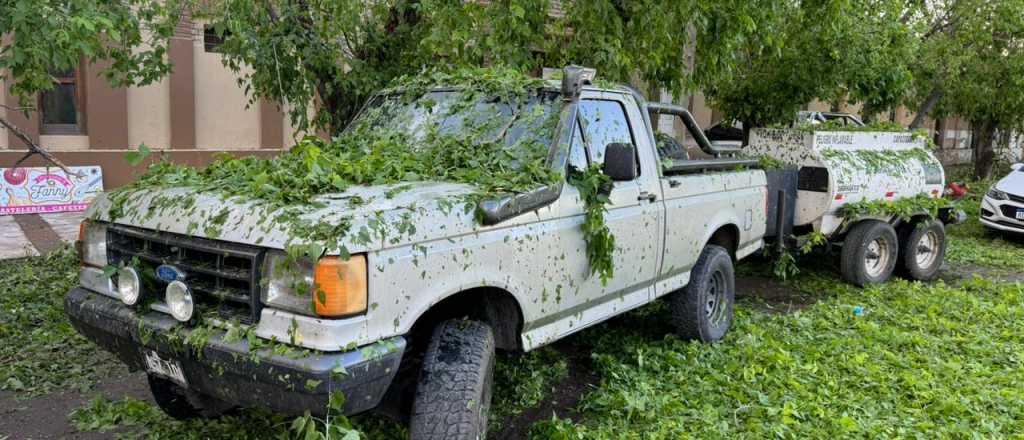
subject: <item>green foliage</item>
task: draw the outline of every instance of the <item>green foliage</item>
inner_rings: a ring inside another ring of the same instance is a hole
[[[919,194],[913,197],[907,197],[894,200],[864,200],[857,202],[844,204],[840,209],[840,215],[847,219],[856,219],[864,217],[886,217],[895,216],[907,222],[917,215],[925,215],[931,218],[937,218],[940,209],[953,207],[952,202],[944,198],[932,198],[925,194]]]
[[[763,314],[740,305],[734,327],[724,342],[709,346],[665,336],[667,312],[646,308],[581,335],[590,342],[601,384],[580,401],[581,414],[572,420],[562,417],[533,426],[533,439],[820,438],[888,437],[1004,437],[1019,432],[1024,414],[1024,371],[1010,354],[1024,348],[1024,339],[1014,327],[1024,315],[1024,292],[1020,285],[973,281],[957,288],[940,282],[932,285],[899,281],[862,290],[845,285],[831,273],[807,270],[791,281],[793,286],[814,295],[818,303],[788,315]]]
[[[464,203],[472,210],[476,200],[504,193],[522,192],[563,179],[547,162],[562,102],[555,94],[540,90],[542,83],[509,69],[472,69],[451,73],[435,73],[397,81],[392,92],[379,95],[345,133],[329,141],[309,136],[289,151],[271,159],[222,157],[203,170],[159,161],[136,181],[111,193],[111,217],[131,216],[142,217],[157,209],[191,212],[194,201],[188,197],[160,198],[143,213],[132,204],[146,189],[184,187],[200,192],[257,202],[268,214],[264,220],[285,227],[296,240],[311,243],[305,253],[314,258],[325,251],[346,254],[342,242],[349,238],[351,220],[348,216],[332,223],[300,216],[320,206],[317,196],[342,192],[354,185],[379,185],[418,181],[440,181],[473,184],[478,192]],[[205,213],[205,224],[195,226],[216,237],[226,219],[227,211]],[[410,226],[389,225],[407,233],[416,231],[410,221]],[[457,87],[457,92],[435,92],[438,86]]]
[[[71,249],[65,248],[43,257],[0,262],[0,285],[4,286],[4,293],[0,298],[0,390],[16,392],[18,396],[34,396],[57,390],[71,389],[85,391],[100,378],[124,372],[123,366],[113,361],[114,357],[106,352],[97,353],[95,347],[77,333],[65,317],[62,306],[64,294],[77,284],[77,257]]]
[[[815,99],[838,104],[843,101],[864,102],[867,107],[875,109],[892,107],[902,101],[904,92],[912,78],[905,61],[912,56],[911,30],[898,20],[905,8],[904,2],[884,1],[839,0],[815,2],[754,2],[749,6],[760,10],[755,21],[757,36],[742,39],[729,64],[734,71],[715,80],[707,82],[703,90],[715,107],[723,111],[729,119],[741,121],[748,127],[766,126],[775,123],[790,123],[798,111]]]
[[[52,74],[78,68],[84,62],[110,61],[110,65],[102,69],[103,75],[115,85],[143,85],[151,83],[168,74],[171,67],[167,60],[167,44],[181,15],[182,1],[130,0],[115,2],[100,0],[75,0],[55,1],[5,0],[0,3],[0,34],[12,38],[10,43],[4,43],[0,49],[0,77],[10,88],[10,93],[21,100],[22,105],[31,106],[35,93],[52,89],[54,85]]]
[[[585,205],[584,220],[581,226],[587,243],[587,253],[591,274],[599,274],[604,285],[614,274],[614,264],[613,257],[615,249],[615,238],[608,228],[605,220],[606,206],[609,202],[608,195],[613,183],[610,178],[601,172],[602,165],[592,164],[587,170],[570,176],[569,182],[578,189]]]
[[[503,420],[517,416],[526,410],[535,407],[545,401],[559,385],[559,383],[569,375],[569,369],[565,358],[557,351],[550,347],[546,347],[524,354],[512,354],[501,357],[495,368],[495,386],[490,418],[490,432],[497,432]]]
[[[784,162],[775,158],[765,154],[766,155],[761,155],[757,158],[759,166],[762,170],[775,170],[784,168],[787,164]]]
[[[929,110],[928,104],[935,104],[929,115],[936,119],[956,115],[969,122],[972,133],[971,146],[974,150],[975,177],[989,177],[995,154],[992,147],[997,132],[1008,133],[1021,128],[1024,120],[1024,91],[1020,78],[1024,77],[1024,17],[1020,12],[1024,7],[1024,0],[960,0],[934,4],[922,3],[916,8],[912,23],[919,36],[917,55],[907,60],[914,73],[913,103],[921,110]]]
[[[70,419],[78,429],[84,432],[116,432],[115,437],[127,439],[142,438],[170,438],[186,440],[241,438],[268,438],[284,440],[297,439],[315,439],[352,440],[364,438],[400,438],[402,434],[399,428],[391,424],[385,424],[374,418],[361,419],[362,424],[354,424],[343,417],[332,417],[326,420],[321,420],[308,415],[292,419],[279,415],[257,410],[242,410],[213,419],[201,419],[178,421],[170,418],[154,405],[129,397],[116,401],[98,396],[86,405],[73,411],[70,415]]]
[[[901,175],[911,172],[912,165],[929,164],[939,165],[925,148],[913,148],[905,150],[852,150],[826,149],[821,151],[821,156],[834,165],[851,171],[857,169],[867,174],[878,174]]]
[[[224,55],[224,63],[240,75],[239,82],[246,87],[252,99],[264,98],[281,103],[291,103],[290,116],[299,129],[322,128],[333,134],[340,132],[366,98],[398,77],[426,69],[447,70],[462,66],[505,65],[524,71],[539,66],[531,49],[544,45],[547,0],[509,0],[467,3],[438,0],[391,0],[368,2],[357,0],[317,0],[300,2],[231,0],[203,3],[196,11],[197,15],[209,19],[225,40],[220,50]]]

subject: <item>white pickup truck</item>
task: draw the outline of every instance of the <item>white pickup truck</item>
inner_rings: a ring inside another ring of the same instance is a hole
[[[548,81],[537,93],[559,106],[548,162],[563,176],[599,163],[614,183],[607,190],[606,224],[615,239],[614,275],[605,282],[590,270],[583,231],[584,202],[578,189],[567,182],[479,202],[477,212],[451,206],[451,200],[474,190],[466,184],[421,181],[410,185],[358,186],[320,198],[311,216],[347,215],[353,229],[406,222],[405,234],[346,242],[347,256],[326,255],[300,265],[298,277],[317,284],[290,283],[277,269],[291,240],[287,231],[260,223],[266,212],[254,204],[186,188],[141,191],[129,199],[137,215],[120,215],[108,196],[94,203],[78,244],[82,260],[80,284],[66,295],[65,310],[80,333],[115,353],[131,367],[147,370],[156,402],[173,417],[192,417],[232,406],[259,406],[286,413],[325,413],[332,392],[345,393],[344,413],[357,413],[378,407],[387,393],[411,410],[412,438],[482,438],[486,431],[496,350],[528,351],[665,296],[680,336],[708,342],[722,338],[733,322],[734,262],[762,248],[766,219],[766,177],[753,161],[729,158],[696,132],[701,146],[716,159],[666,161],[659,157],[650,114],[676,115],[695,128],[686,111],[670,105],[647,103],[637,91],[621,86],[594,87],[580,69],[568,69],[562,82]],[[205,304],[221,315],[223,328],[197,327],[195,309]],[[188,211],[163,212],[154,201],[191,197]],[[437,88],[425,95],[434,102],[459,93],[457,88]],[[195,227],[216,212],[220,228]],[[395,127],[413,127],[423,120],[390,120]],[[289,354],[307,348],[302,357]]]

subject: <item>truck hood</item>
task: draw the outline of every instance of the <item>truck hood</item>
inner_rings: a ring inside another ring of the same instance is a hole
[[[259,201],[232,197],[227,198],[215,193],[197,193],[194,188],[138,189],[129,194],[119,217],[112,218],[114,207],[108,194],[103,194],[94,201],[87,214],[88,218],[147,229],[279,249],[292,245],[310,244],[301,234],[290,231],[287,223],[273,221],[283,215],[295,215],[313,224],[333,226],[347,222],[351,225],[338,241],[351,253],[371,251],[473,232],[480,227],[475,219],[473,206],[465,198],[477,190],[471,185],[433,182],[417,182],[394,185],[366,186],[353,187],[343,192],[324,195],[316,199],[316,204],[272,210]],[[180,203],[169,204],[170,200],[190,200],[183,208]]]

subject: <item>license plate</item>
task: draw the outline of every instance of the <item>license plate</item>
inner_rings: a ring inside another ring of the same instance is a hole
[[[1024,209],[1018,209],[1015,216],[1017,220],[1024,220]]]
[[[184,387],[188,386],[182,369],[178,361],[171,359],[162,359],[158,353],[154,351],[147,350],[145,354],[146,371],[150,373],[172,381]]]

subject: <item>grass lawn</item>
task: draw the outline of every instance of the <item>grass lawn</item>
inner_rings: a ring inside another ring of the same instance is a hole
[[[772,313],[762,296],[746,294],[738,303],[736,324],[723,342],[711,346],[685,342],[671,335],[666,308],[661,303],[648,306],[524,356],[503,356],[497,366],[493,433],[506,431],[511,423],[527,423],[517,431],[539,439],[602,439],[900,437],[924,438],[1007,437],[1024,433],[1024,337],[1019,327],[1024,317],[1024,283],[1001,281],[1024,272],[1024,243],[986,235],[975,219],[950,229],[949,272],[957,275],[928,285],[900,280],[862,290],[843,284],[826,260],[812,254],[800,261],[803,272],[781,285],[809,300],[789,314]],[[64,387],[83,388],[124,368],[74,333],[61,313],[61,296],[74,281],[74,257],[68,252],[53,256],[0,264],[0,345],[0,388],[33,397]],[[165,438],[232,438],[246,436],[290,438],[293,421],[257,411],[244,411],[213,421],[175,422],[144,400],[97,398],[69,416],[84,431],[117,430],[119,436]],[[404,438],[404,428],[378,415],[334,421],[362,432],[364,438]],[[586,381],[582,392],[566,406],[563,390],[572,381]],[[771,273],[767,263],[744,263],[739,271],[749,276]],[[957,280],[970,271],[983,276]],[[71,372],[53,365],[76,365]],[[969,200],[963,205],[970,210],[977,201]]]

